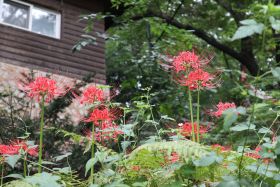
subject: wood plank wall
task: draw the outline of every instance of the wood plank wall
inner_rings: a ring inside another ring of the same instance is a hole
[[[90,11],[70,4],[62,0],[29,0],[27,1],[36,5],[60,12],[62,17],[61,32],[61,39],[56,39],[23,30],[0,24],[0,62],[10,63],[16,65],[63,75],[71,77],[80,78],[89,74],[95,74],[95,83],[106,84],[105,65],[105,40],[95,34],[95,32],[104,33],[104,21],[99,21],[95,23],[94,32],[92,33],[97,39],[97,46],[89,46],[80,51],[81,52],[72,53],[71,48],[81,39],[80,35],[84,34],[83,30],[86,24],[86,21],[79,21],[79,15],[90,13]]]

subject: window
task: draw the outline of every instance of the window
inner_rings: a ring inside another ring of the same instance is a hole
[[[30,31],[36,33],[56,38],[60,38],[61,15],[59,13],[52,11],[26,3],[16,0],[0,0],[0,23],[5,24]]]

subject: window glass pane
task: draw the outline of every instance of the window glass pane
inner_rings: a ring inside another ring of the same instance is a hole
[[[21,27],[26,28],[28,28],[29,18],[29,6],[25,5],[15,2],[8,0],[4,0],[3,6],[2,17],[4,23],[6,23]]]
[[[56,35],[56,14],[34,7],[32,10],[32,31],[37,33],[49,36],[55,37]]]

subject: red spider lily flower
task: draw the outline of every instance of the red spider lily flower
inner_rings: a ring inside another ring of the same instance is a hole
[[[254,151],[246,153],[245,154],[246,156],[256,159],[260,159],[261,157],[259,153],[260,150],[261,152],[261,147],[256,147]]]
[[[28,97],[33,98],[38,102],[40,102],[44,96],[46,102],[50,102],[54,97],[64,95],[62,94],[66,94],[67,91],[65,89],[59,88],[56,81],[52,79],[45,77],[37,77],[35,80],[24,86],[20,86],[20,89],[26,92],[28,96]]]
[[[211,145],[211,148],[217,150],[219,150],[223,152],[230,151],[231,149],[231,147],[229,146],[223,146],[219,144],[215,144]]]
[[[192,124],[190,122],[187,122],[183,124],[180,123],[179,125],[180,129],[180,134],[187,137],[190,137],[192,133]],[[208,132],[208,128],[203,126],[200,126],[199,133],[200,135],[204,134]],[[194,126],[194,132],[196,135],[197,131],[197,124],[195,123],[193,124]]]
[[[37,145],[33,146],[28,146],[26,142],[24,141],[15,141],[17,142],[13,142],[12,144],[14,147],[18,147],[20,151],[20,149],[22,149],[30,155],[33,156],[37,157],[38,155],[38,147]]]
[[[0,154],[7,155],[16,155],[20,153],[20,150],[22,150],[26,152],[28,154],[32,156],[37,157],[38,155],[38,147],[36,146],[29,147],[26,143],[27,142],[22,141],[18,141],[16,142],[15,142],[10,145],[0,145]]]
[[[90,113],[90,114],[89,118],[84,120],[86,122],[92,122],[96,125],[100,125],[100,123],[107,122],[111,122],[113,120],[113,116],[107,108],[101,109],[97,109],[99,108],[95,109]]]
[[[134,165],[130,168],[135,171],[138,171],[142,168],[138,165]]]
[[[220,117],[221,117],[223,112],[228,109],[233,108],[235,109],[236,107],[235,103],[230,103],[226,102],[226,103],[219,102],[217,106],[215,107],[217,107],[217,111],[212,113],[212,115],[213,115],[219,118]]]
[[[175,162],[179,161],[180,157],[178,153],[174,152],[173,153],[172,151],[171,156],[169,161],[172,163],[176,163]]]
[[[15,147],[11,145],[0,145],[0,154],[5,155],[14,155],[19,154],[19,148],[17,147]]]
[[[199,69],[195,69],[197,70],[192,71],[188,74],[187,78],[183,78],[180,82],[182,86],[188,86],[190,90],[195,90],[205,88],[213,88],[215,87],[213,82],[214,76],[209,73],[204,71],[205,70]]]
[[[103,90],[99,88],[98,88],[95,86],[90,86],[88,87],[84,90],[80,99],[80,103],[82,104],[86,103],[84,104],[92,104],[97,101],[103,101],[105,97],[104,94]]]
[[[188,51],[184,51],[184,52],[179,53],[179,55],[174,57],[173,60],[172,64],[173,68],[174,69],[176,73],[178,73],[182,71],[187,71],[187,69],[191,68],[196,69],[200,67],[200,63],[199,56],[197,55],[193,52]]]

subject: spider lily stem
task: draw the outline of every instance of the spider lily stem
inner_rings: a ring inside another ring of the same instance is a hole
[[[191,135],[192,133],[192,141],[195,141],[195,137],[194,124],[193,115],[192,102],[192,98],[191,91],[192,90],[188,89],[189,104],[190,115],[191,119],[192,131]]]
[[[198,144],[200,141],[200,135],[199,137],[200,129],[200,90],[198,87],[197,98],[197,133],[196,131],[197,139]]]
[[[23,162],[23,167],[24,171],[23,172],[24,177],[28,176],[27,175],[27,168],[26,155],[24,155]]]
[[[1,187],[3,186],[4,170],[4,161],[1,165]]]
[[[95,153],[94,149],[95,143],[95,133],[94,122],[92,125],[92,139],[91,154],[91,158],[94,159],[95,157]],[[91,168],[91,174],[92,184],[94,184],[94,163]]]
[[[42,154],[43,138],[43,134],[44,120],[45,100],[45,95],[43,95],[41,102],[41,113],[40,128],[40,135],[39,150],[39,158],[38,169],[38,173],[41,173],[42,171]]]

